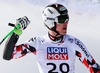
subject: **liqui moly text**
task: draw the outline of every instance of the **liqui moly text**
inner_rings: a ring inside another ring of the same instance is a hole
[[[50,60],[67,60],[68,58],[68,52],[66,47],[47,47],[47,59]]]

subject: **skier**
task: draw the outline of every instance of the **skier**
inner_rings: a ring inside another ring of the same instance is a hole
[[[11,35],[6,43],[3,56],[3,59],[8,60],[20,58],[24,56],[29,53],[32,53],[36,55],[39,67],[40,73],[75,73],[75,59],[77,56],[82,64],[83,64],[87,67],[90,73],[100,73],[100,67],[99,65],[94,59],[88,51],[86,47],[80,40],[75,37],[72,36],[68,34],[66,30],[67,30],[69,18],[68,11],[63,5],[59,4],[51,4],[47,6],[46,6],[42,13],[43,21],[45,25],[48,29],[48,34],[40,37],[36,37],[29,39],[30,40],[22,44],[18,45],[16,45],[17,42],[24,29],[26,29],[30,21],[26,16],[24,17],[22,17],[16,20],[16,24],[15,28],[18,25],[20,25],[20,29],[16,29],[12,35]]]

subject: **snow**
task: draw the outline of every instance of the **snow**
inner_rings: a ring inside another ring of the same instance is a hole
[[[100,52],[99,46],[100,48],[100,42],[99,44],[100,38],[100,4],[97,0],[92,2],[89,2],[92,0],[82,0],[78,2],[77,1],[79,0],[67,0],[68,1],[63,4],[68,8],[69,12],[70,19],[68,29],[68,34],[72,35],[78,38],[82,41],[84,42],[87,47],[89,51],[98,63],[100,64],[100,57],[99,59]],[[43,8],[49,3],[41,4],[42,1],[46,1],[44,0],[42,0],[40,3],[40,0],[37,0],[37,2],[33,2],[32,0],[13,0],[0,0],[0,41],[2,40],[7,33],[13,29],[12,27],[8,26],[8,22],[15,23],[17,18],[24,16],[28,16],[31,21],[31,23],[26,30],[25,29],[22,35],[21,35],[19,40],[18,43],[19,44],[34,36],[39,36],[43,35],[47,33],[47,29],[44,25],[42,21],[42,17],[41,16]],[[2,56],[5,45],[6,39],[0,46],[0,73],[39,73],[38,69],[35,55],[31,54],[27,55],[24,57],[19,59],[8,61],[3,60]],[[89,73],[85,67],[85,66],[81,64],[81,63],[77,58],[76,65],[76,73]],[[39,6],[33,4],[38,3]],[[60,0],[59,1],[59,3],[61,3]],[[50,1],[53,2],[53,0]],[[56,3],[57,0],[55,0]],[[40,6],[42,5],[42,7]]]

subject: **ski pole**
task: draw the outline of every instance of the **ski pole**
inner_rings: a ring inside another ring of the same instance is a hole
[[[14,29],[9,32],[2,40],[0,43],[0,46],[4,41],[8,36],[9,36],[16,30],[20,28],[20,25],[19,24],[16,26],[13,25],[15,24],[9,23],[9,25],[14,27]]]

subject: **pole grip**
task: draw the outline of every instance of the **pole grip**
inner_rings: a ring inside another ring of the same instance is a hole
[[[15,24],[11,23],[8,23],[9,26],[15,27]]]

